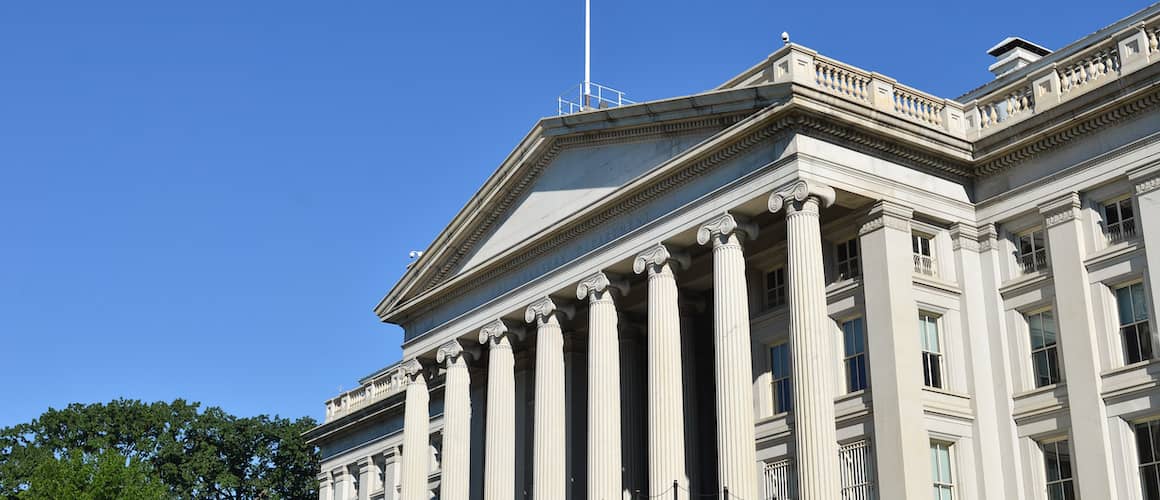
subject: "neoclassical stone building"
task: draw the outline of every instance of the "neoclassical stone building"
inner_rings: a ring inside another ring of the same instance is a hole
[[[307,435],[323,449],[320,499],[693,499],[711,493],[737,499],[1052,499],[1160,499],[1160,333],[1151,317],[1160,305],[1150,270],[1160,268],[1160,15],[1157,4],[1054,52],[1019,38],[993,47],[995,79],[953,100],[934,96],[790,43],[717,88],[696,95],[620,106],[595,98],[579,112],[541,119],[376,308],[380,319],[404,327],[403,360],[363,379],[358,388],[327,401],[326,422]]]

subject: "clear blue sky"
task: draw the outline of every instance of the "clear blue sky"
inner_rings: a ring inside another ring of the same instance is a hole
[[[249,1],[0,2],[0,426],[26,421],[52,406],[125,397],[152,401],[184,397],[243,415],[265,413],[322,418],[324,400],[399,357],[400,329],[379,323],[370,310],[403,272],[409,250],[425,247],[539,117],[555,113],[555,97],[582,78],[582,1],[414,2],[364,0],[339,2]],[[781,31],[816,51],[951,98],[988,80],[986,49],[1007,35],[1019,35],[1054,49],[1147,5],[1146,1],[1068,2],[1057,0],[927,2],[593,0],[593,78],[645,101],[708,90],[777,49]]]

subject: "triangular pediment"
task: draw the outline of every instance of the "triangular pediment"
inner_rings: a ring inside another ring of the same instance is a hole
[[[544,127],[546,121],[561,119],[545,119],[530,133],[415,263],[375,310],[381,316],[397,304],[405,302],[462,274],[494,261],[506,251],[553,228],[567,217],[614,194],[628,184],[715,135],[760,108],[751,101],[745,107],[691,118],[686,115],[667,121],[653,119],[635,126],[615,126],[614,120],[569,127]]]

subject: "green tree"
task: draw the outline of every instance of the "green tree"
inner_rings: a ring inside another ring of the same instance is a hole
[[[76,452],[60,459],[49,457],[38,462],[28,480],[28,487],[16,496],[22,500],[56,500],[63,499],[86,500],[158,500],[166,498],[167,490],[164,484],[153,474],[150,466],[137,459],[128,458],[111,449],[95,455]]]
[[[275,416],[235,417],[216,407],[201,409],[199,404],[180,400],[147,404],[132,400],[117,400],[106,404],[72,405],[62,410],[51,409],[31,422],[0,430],[0,498],[15,499],[34,491],[34,477],[49,477],[54,468],[68,460],[101,465],[100,457],[120,457],[125,460],[125,466],[148,474],[164,486],[168,498],[250,499],[255,498],[288,499],[316,498],[318,454],[315,448],[306,444],[301,434],[317,424],[312,418],[302,418],[293,421]]]

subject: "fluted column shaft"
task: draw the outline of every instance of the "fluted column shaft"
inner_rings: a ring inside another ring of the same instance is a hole
[[[752,384],[752,360],[748,298],[745,274],[745,264],[737,222],[731,215],[726,214],[716,218],[699,231],[698,240],[702,245],[711,240],[713,245],[714,337],[718,458],[718,475],[721,486],[742,499],[757,498],[756,460]]]
[[[563,342],[562,330],[553,306],[543,307],[542,302],[529,308],[526,317],[528,321],[536,323],[536,354],[535,365],[533,459],[533,499],[564,499],[566,495],[566,429]]]
[[[647,364],[646,380],[648,427],[649,495],[657,495],[671,489],[675,479],[683,489],[674,498],[686,499],[689,482],[685,462],[684,421],[685,406],[681,384],[682,372],[680,323],[678,303],[678,291],[667,249],[658,245],[646,258],[638,257],[634,267],[639,274],[647,266],[648,274]]]
[[[471,405],[470,394],[470,376],[464,352],[457,341],[452,341],[439,349],[437,359],[444,364],[445,369],[443,445],[440,494],[441,500],[468,500],[470,492]]]
[[[515,410],[514,357],[509,336],[497,329],[493,334],[488,334],[486,327],[480,336],[480,342],[488,344],[488,357],[487,406],[486,421],[484,479],[484,500],[509,500],[515,497]],[[498,326],[504,330],[502,323]]]
[[[404,415],[404,427],[401,500],[428,500],[429,450],[429,394],[423,370],[414,359],[404,368],[407,380]]]
[[[831,500],[839,498],[840,482],[834,411],[834,385],[831,372],[834,364],[831,340],[835,333],[826,312],[818,198],[809,195],[805,200],[791,202],[786,205],[788,251],[790,330],[794,407],[795,437],[801,500]]]
[[[587,298],[589,302],[588,395],[588,499],[593,500],[618,500],[622,493],[620,405],[620,361],[618,337],[618,317],[608,279],[602,272],[581,282],[576,293],[579,299]]]

